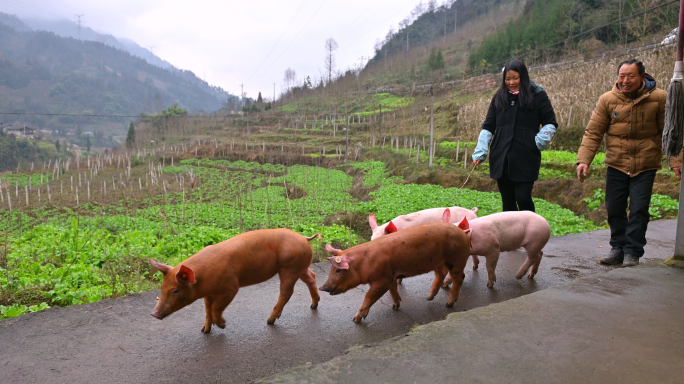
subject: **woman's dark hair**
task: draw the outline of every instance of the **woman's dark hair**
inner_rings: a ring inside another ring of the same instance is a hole
[[[523,61],[515,59],[513,59],[506,64],[503,71],[501,85],[494,95],[493,100],[495,107],[499,109],[507,110],[509,105],[509,92],[505,81],[507,72],[512,70],[520,74],[520,79],[519,102],[521,107],[528,109],[534,108],[535,104],[533,91],[528,71]]]

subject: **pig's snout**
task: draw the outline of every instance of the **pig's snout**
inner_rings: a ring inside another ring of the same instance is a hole
[[[164,315],[163,315],[158,311],[156,309],[150,314],[154,317],[160,320],[164,320],[162,319],[166,316]]]
[[[338,287],[333,287],[327,283],[318,288],[321,291],[329,292],[330,295],[336,295],[342,293],[336,288]]]

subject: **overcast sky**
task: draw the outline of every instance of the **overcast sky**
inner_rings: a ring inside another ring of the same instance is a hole
[[[247,97],[256,97],[260,90],[264,97],[272,97],[274,82],[278,93],[283,83],[283,72],[289,67],[295,70],[298,78],[317,77],[323,72],[325,38],[332,37],[340,44],[336,56],[337,69],[343,69],[361,64],[361,56],[371,56],[376,39],[384,38],[391,24],[396,29],[399,22],[406,17],[420,0],[272,0],[268,1],[148,0],[0,0],[0,11],[26,17],[77,19],[74,14],[84,14],[85,25],[99,32],[132,39],[144,47],[155,46],[153,53],[179,68],[190,70],[213,85],[217,85],[234,94],[240,94],[240,84],[244,83]]]

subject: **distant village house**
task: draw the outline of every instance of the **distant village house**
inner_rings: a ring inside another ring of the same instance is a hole
[[[29,138],[31,139],[35,138],[36,129],[29,127],[25,125],[18,126],[8,125],[2,128],[3,133],[8,136],[13,135],[19,137]]]

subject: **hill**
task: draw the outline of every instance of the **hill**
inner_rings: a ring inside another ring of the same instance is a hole
[[[210,112],[218,110],[228,101],[236,97],[219,88],[209,85],[191,72],[170,67],[166,68],[151,64],[146,60],[122,49],[111,46],[118,39],[101,41],[83,41],[70,37],[63,37],[51,32],[33,30],[15,17],[3,14],[0,20],[0,112],[20,113],[99,115],[138,115],[142,113],[156,113],[168,106],[176,103],[192,112]],[[21,116],[22,122],[44,129],[63,131],[91,127],[121,132],[127,127],[125,121],[108,118],[60,116],[28,116]],[[3,121],[10,124],[14,119],[5,115]]]

